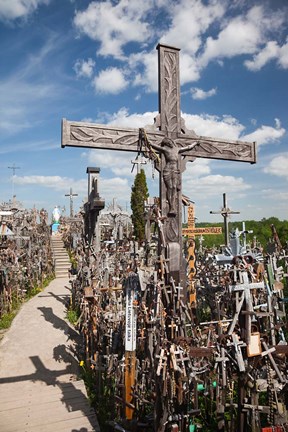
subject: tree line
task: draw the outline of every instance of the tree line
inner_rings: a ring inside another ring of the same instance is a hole
[[[275,217],[271,217],[267,219],[265,218],[259,221],[249,220],[241,222],[229,222],[229,231],[230,233],[236,230],[243,231],[243,222],[245,222],[245,231],[248,231],[246,235],[247,243],[251,245],[254,243],[262,247],[265,253],[268,244],[274,242],[273,236],[272,227],[273,225],[283,248],[287,248],[288,238],[288,221],[284,220],[282,221]],[[145,220],[144,216],[145,210],[145,202],[149,196],[145,173],[142,169],[135,177],[134,184],[132,187],[131,196],[131,200],[132,220],[135,239],[141,243],[145,238]],[[196,223],[196,227],[206,227],[217,226],[222,227],[223,234],[217,235],[206,235],[202,237],[203,247],[208,248],[220,246],[225,244],[224,235],[224,223],[211,223],[203,222],[201,223]],[[199,246],[200,238],[196,236],[196,246]],[[184,227],[188,225],[183,225]]]
[[[271,226],[274,226],[281,244],[283,248],[287,247],[288,239],[288,221],[284,220],[282,221],[275,217],[271,217],[269,218],[264,218],[259,221],[252,220],[248,220],[241,222],[229,222],[229,233],[233,232],[237,229],[241,232],[243,229],[243,222],[245,222],[245,227],[247,243],[251,245],[254,242],[262,247],[266,251],[268,244],[274,242],[273,234]],[[224,233],[220,235],[208,235],[204,237],[203,247],[209,247],[224,245]],[[224,223],[204,223],[196,223],[196,227],[201,227],[220,226],[224,232]],[[196,245],[199,244],[199,239],[197,236],[196,241]]]

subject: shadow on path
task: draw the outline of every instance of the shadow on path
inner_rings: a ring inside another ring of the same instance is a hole
[[[52,297],[54,298],[61,303],[66,307],[70,306],[69,305],[69,294],[56,295],[55,293],[51,292],[47,292],[47,295],[43,294],[39,295],[39,298],[47,298]]]
[[[28,381],[35,382],[42,382],[49,386],[58,387],[62,393],[61,401],[65,406],[68,412],[79,411],[85,416],[93,428],[97,427],[97,422],[95,414],[92,408],[90,408],[85,394],[75,385],[76,381],[66,382],[60,382],[61,376],[68,374],[73,374],[71,378],[75,378],[75,371],[79,370],[78,367],[78,363],[74,356],[75,349],[70,347],[68,348],[64,345],[59,345],[54,348],[53,356],[56,361],[64,364],[66,367],[61,370],[51,370],[46,368],[39,356],[33,356],[29,357],[36,370],[34,373],[30,374],[4,378],[0,378],[0,384],[5,384]],[[74,429],[70,432],[88,432],[87,428],[84,427],[79,429],[81,430]]]
[[[73,329],[68,325],[66,321],[60,318],[56,315],[54,313],[52,308],[50,307],[38,307],[38,308],[42,313],[45,320],[53,325],[53,327],[64,332],[64,334],[68,336],[68,339],[72,339],[76,341],[80,340],[79,339],[79,334]]]

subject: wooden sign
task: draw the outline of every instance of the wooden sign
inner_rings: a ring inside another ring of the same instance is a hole
[[[132,403],[133,399],[132,393],[135,385],[136,369],[136,343],[137,321],[137,314],[135,310],[135,305],[134,303],[137,286],[139,283],[139,276],[131,272],[125,285],[126,291],[126,311],[125,334],[125,405],[125,415],[127,420],[131,420],[133,417],[134,407]]]
[[[131,285],[128,285],[126,289],[126,318],[125,341],[125,351],[134,351],[136,348],[136,320],[134,306],[133,302],[134,300],[134,289],[131,288]]]
[[[182,230],[182,234],[185,235],[189,236],[190,235],[194,236],[197,235],[205,235],[222,234],[222,228],[220,227],[199,227],[197,228],[185,228]]]
[[[260,339],[260,333],[258,332],[253,332],[255,333],[251,333],[250,339],[250,343],[247,346],[247,356],[250,357],[261,355],[262,351]]]

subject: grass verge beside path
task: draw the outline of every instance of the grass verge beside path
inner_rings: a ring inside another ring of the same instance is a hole
[[[42,287],[40,287],[36,286],[27,291],[27,292],[24,299],[22,300],[13,301],[12,304],[12,310],[3,314],[0,319],[0,341],[3,336],[5,332],[5,331],[9,329],[11,325],[13,320],[19,311],[22,305],[36,295],[43,291],[43,289],[47,287],[52,280],[56,278],[55,277],[54,275],[50,277],[47,277],[43,282]]]

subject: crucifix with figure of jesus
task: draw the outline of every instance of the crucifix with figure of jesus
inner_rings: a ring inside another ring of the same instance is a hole
[[[193,162],[197,158],[204,158],[256,163],[256,143],[218,139],[198,135],[193,131],[186,129],[180,111],[179,49],[160,44],[157,46],[158,52],[159,78],[159,112],[153,126],[145,128],[145,137],[153,149],[159,156],[154,164],[159,172],[161,214],[163,219],[165,242],[165,251],[170,273],[174,279],[175,283],[186,287],[186,264],[183,259],[182,250],[182,187],[181,182],[182,174],[185,169],[187,161]],[[94,149],[101,149],[139,152],[139,141],[143,135],[143,130],[116,127],[112,126],[70,121],[63,119],[62,124],[62,146],[83,147]]]

